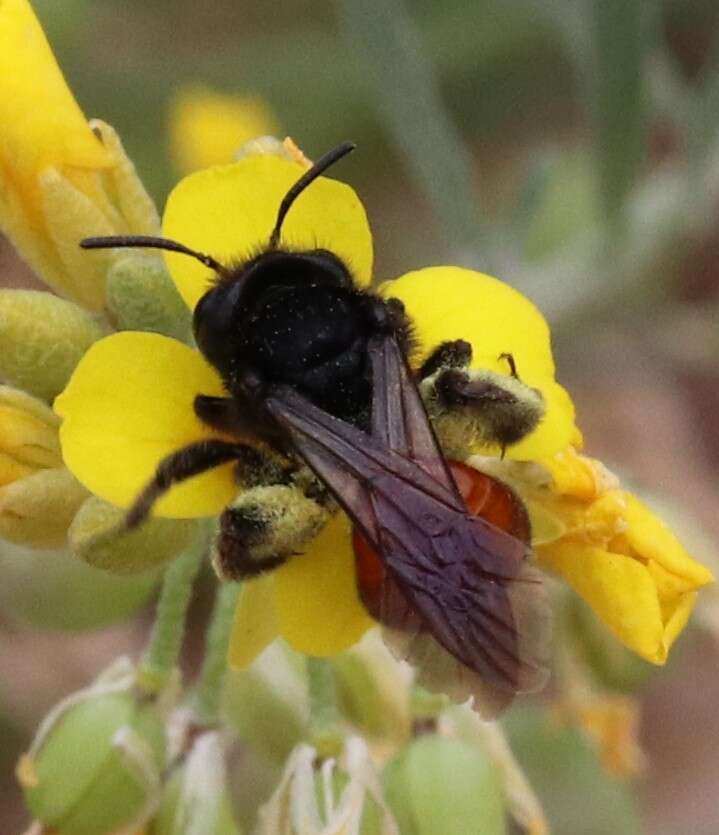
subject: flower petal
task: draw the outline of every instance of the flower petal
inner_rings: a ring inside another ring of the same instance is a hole
[[[268,153],[246,157],[231,165],[219,166],[195,173],[181,181],[168,198],[163,224],[163,234],[188,246],[210,254],[223,263],[236,263],[255,254],[268,244],[281,201],[305,169],[299,164]],[[299,197],[287,216],[282,229],[282,246],[294,249],[326,248],[346,261],[359,285],[367,286],[371,279],[373,253],[371,236],[364,208],[353,190],[343,183],[321,176]],[[192,309],[209,286],[214,276],[212,271],[188,257],[165,252],[166,262],[180,293]]]
[[[292,558],[274,573],[274,606],[281,634],[296,649],[309,655],[328,656],[343,651],[358,641],[364,633],[375,625],[360,601],[357,593],[350,521],[344,513],[337,513],[327,524],[305,553]]]
[[[383,296],[400,298],[415,326],[414,334],[419,343],[418,362],[427,356],[433,348],[448,340],[463,339],[472,343],[473,353],[471,368],[483,368],[510,375],[506,360],[500,358],[501,353],[511,353],[515,359],[520,379],[528,385],[540,390],[545,398],[547,410],[543,420],[534,432],[508,450],[508,457],[524,460],[550,455],[569,444],[578,433],[574,424],[574,407],[566,391],[553,380],[555,370],[548,325],[536,307],[516,290],[495,278],[470,270],[457,267],[433,267],[409,273],[382,285],[380,291]]]
[[[99,192],[102,180],[101,173],[111,165],[110,157],[90,128],[64,79],[30,3],[25,0],[3,0],[0,6],[0,227],[38,274],[57,291],[96,310],[102,306],[100,295],[83,277],[68,275],[47,228],[41,175],[51,169],[88,198]],[[63,215],[77,219],[77,213],[66,208]],[[93,229],[84,228],[84,234],[93,234]]]
[[[619,479],[598,460],[579,454],[574,447],[570,446],[541,461],[541,465],[550,472],[552,479],[552,493],[563,496],[570,496],[587,502],[595,499],[608,491],[619,487]]]
[[[31,196],[35,187],[32,182],[36,173],[48,165],[71,166],[91,169],[107,167],[110,162],[109,157],[92,131],[67,86],[45,36],[29,2],[25,0],[4,0],[0,5],[0,123],[3,129],[0,135],[0,161],[11,170],[20,190]]]
[[[667,525],[638,499],[630,493],[625,492],[626,506],[623,514],[628,526],[625,534],[630,545],[639,555],[656,562],[668,573],[682,579],[689,587],[694,589],[711,583],[714,579],[710,570],[703,565],[692,559]]]
[[[655,664],[663,664],[666,660],[671,641],[681,629],[672,623],[672,634],[666,630],[654,580],[645,565],[634,558],[585,544],[566,542],[537,548],[537,557],[540,565],[562,576],[568,583],[588,604],[619,640],[642,657]]]
[[[275,638],[280,634],[274,607],[273,574],[269,573],[244,583],[241,587],[232,627],[229,650],[229,664],[233,669],[240,670],[250,665]]]
[[[195,417],[192,403],[197,393],[220,396],[225,393],[218,375],[197,352],[170,338],[151,333],[120,332],[95,343],[79,363],[66,389],[55,401],[55,410],[63,419],[60,436],[65,464],[91,492],[119,506],[127,506],[152,476],[160,460],[186,444],[218,436]],[[190,479],[175,487],[156,506],[156,515],[188,518],[212,515],[220,511],[237,493],[231,463]]]
[[[383,296],[400,298],[415,324],[415,334],[420,344],[422,358],[441,342],[461,338],[471,342],[473,347],[473,367],[490,369],[500,372],[508,372],[506,361],[498,357],[503,352],[513,352],[521,379],[532,373],[552,377],[555,369],[551,350],[549,328],[539,310],[517,290],[497,279],[475,271],[458,267],[443,266],[427,268],[408,273],[395,280],[384,283],[379,290]]]

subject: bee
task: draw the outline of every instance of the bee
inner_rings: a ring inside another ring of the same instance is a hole
[[[257,255],[229,265],[170,239],[140,236],[88,238],[80,243],[83,248],[148,247],[182,253],[210,267],[216,278],[194,309],[193,326],[198,348],[220,374],[228,396],[211,398],[198,391],[193,408],[202,422],[238,440],[207,440],[188,445],[165,458],[125,515],[124,530],[134,528],[148,516],[155,501],[175,484],[226,462],[236,462],[239,497],[221,514],[214,560],[223,577],[247,579],[278,567],[317,534],[338,505],[353,521],[358,595],[381,626],[391,650],[417,667],[420,682],[462,701],[472,695],[481,713],[494,716],[517,692],[539,689],[547,678],[542,659],[547,619],[542,583],[528,565],[530,530],[526,509],[508,485],[446,459],[427,411],[441,424],[453,413],[472,416],[476,432],[505,447],[533,430],[543,415],[541,395],[520,382],[511,356],[507,356],[513,377],[469,370],[471,346],[460,339],[440,345],[414,374],[411,369],[412,325],[401,302],[358,288],[346,263],[326,249],[295,251],[281,245],[283,221],[298,196],[327,169],[355,148],[346,142],[323,156],[296,181],[282,200],[269,241]],[[459,447],[455,432],[447,447]]]

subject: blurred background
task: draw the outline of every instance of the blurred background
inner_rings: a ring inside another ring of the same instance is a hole
[[[360,146],[337,175],[354,185],[365,203],[374,230],[378,280],[434,263],[459,263],[497,275],[522,290],[543,309],[553,327],[559,379],[574,395],[589,454],[603,459],[673,522],[690,551],[718,571],[719,556],[719,5],[713,0],[442,0],[336,0],[286,0],[280,5],[251,0],[218,0],[201,6],[188,0],[33,0],[61,66],[85,113],[115,126],[159,206],[189,162],[180,138],[183,100],[201,85],[208,91],[242,98],[246,119],[264,120],[314,158],[346,138]],[[646,671],[631,683],[642,704],[640,739],[647,759],[643,774],[629,785],[607,776],[579,740],[542,744],[519,710],[513,722],[518,756],[535,784],[557,833],[719,833],[719,600],[709,590],[665,669]],[[14,560],[8,550],[0,563],[0,830],[17,832],[27,823],[10,773],[39,718],[59,698],[83,685],[120,652],[138,653],[148,629],[147,589],[109,577],[101,615],[82,624],[72,620],[73,597],[84,578]],[[3,286],[35,286],[33,277],[0,240],[0,281]],[[201,594],[192,616],[201,625],[208,607]]]

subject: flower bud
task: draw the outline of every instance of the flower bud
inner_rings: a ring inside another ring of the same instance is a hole
[[[394,813],[402,835],[461,835],[481,831],[483,835],[498,835],[505,832],[505,817],[503,793],[498,776],[490,761],[481,749],[459,740],[435,735],[418,737],[394,760],[386,767],[383,777],[387,802]]]
[[[53,284],[70,297],[92,310],[99,310],[105,301],[107,267],[118,258],[116,251],[88,252],[78,247],[78,242],[86,237],[120,234],[153,234],[159,231],[159,221],[154,205],[145,191],[114,130],[103,122],[94,119],[89,126],[108,154],[109,164],[102,177],[88,189],[86,183],[79,183],[66,171],[48,166],[37,178],[44,222],[62,277]],[[51,279],[41,271],[50,284]]]
[[[161,259],[146,255],[134,254],[118,258],[109,269],[107,277],[107,306],[119,330],[147,331],[159,333],[188,343],[191,336],[191,314],[166,270]]]
[[[220,733],[214,731],[202,734],[195,741],[185,761],[172,775],[164,787],[162,799],[158,810],[147,829],[147,835],[190,835],[202,833],[209,835],[239,835],[239,829],[234,819],[227,782],[226,756],[225,747]]]
[[[160,702],[139,696],[134,687],[134,671],[129,661],[121,660],[86,690],[75,694],[57,706],[43,722],[29,752],[21,758],[17,772],[30,811],[45,827],[53,829],[59,835],[109,835],[124,827],[142,823],[157,799],[165,754],[165,711]]]
[[[40,548],[60,548],[66,541],[68,529],[78,509],[88,496],[87,491],[65,467],[52,469],[43,469],[0,488],[0,537],[14,543]]]
[[[7,386],[0,386],[0,537],[15,543],[48,548],[61,546],[65,541],[68,527],[81,503],[87,498],[88,493],[63,465],[58,436],[58,419],[45,403],[20,390]]]
[[[151,518],[139,528],[107,540],[98,535],[115,527],[124,518],[124,511],[94,496],[86,498],[74,517],[67,534],[71,550],[88,564],[118,575],[138,573],[162,564],[176,555],[188,545],[196,525],[195,520],[182,520]]]
[[[232,728],[237,731],[240,737],[275,763],[281,763],[285,761],[293,747],[305,736],[309,720],[309,706],[307,685],[302,665],[286,646],[274,642],[247,669],[228,673],[224,693],[224,714]]]
[[[160,580],[157,570],[129,577],[118,577],[87,565],[66,550],[46,550],[12,545],[7,542],[0,542],[0,608],[5,616],[16,624],[36,628],[68,630],[74,631],[101,628],[127,619],[146,603]]]
[[[51,468],[63,466],[58,435],[59,420],[45,403],[19,389],[10,386],[0,385],[0,484],[8,484],[20,476],[29,474],[43,468]]]
[[[0,289],[0,377],[42,399],[50,401],[64,388],[79,360],[92,343],[102,336],[102,330],[96,319],[83,309],[50,293],[19,289]]]

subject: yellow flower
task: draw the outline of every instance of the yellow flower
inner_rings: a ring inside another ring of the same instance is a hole
[[[195,417],[192,405],[196,394],[219,395],[224,391],[218,374],[197,351],[158,334],[123,332],[98,341],[82,359],[67,389],[54,403],[63,420],[61,436],[65,463],[92,492],[117,505],[128,506],[163,457],[188,443],[217,435]],[[476,363],[509,373],[495,358],[502,350],[514,352],[526,382],[541,389],[549,405],[545,421],[525,443],[538,454],[551,455],[576,436],[571,401],[554,380],[548,328],[538,311],[520,294],[493,278],[469,271],[446,267],[416,272],[384,286],[384,292],[401,297],[413,317],[423,352],[447,337],[472,339]],[[307,550],[270,575],[243,585],[232,650],[235,665],[245,665],[279,633],[298,649],[314,655],[332,655],[356,642],[373,623],[357,597],[349,520],[341,513],[331,520]],[[248,256],[267,243],[281,199],[304,170],[302,164],[272,155],[259,155],[191,175],[178,185],[167,202],[163,233],[226,262]],[[283,243],[294,248],[326,247],[348,263],[359,285],[367,286],[372,278],[372,239],[364,210],[352,188],[323,176],[302,195],[283,226]],[[237,492],[230,464],[177,485],[156,507],[157,514],[174,517],[194,517],[219,513]],[[167,252],[167,263],[179,291],[193,308],[212,280],[213,272],[196,262]],[[444,309],[439,311],[429,286],[441,287]]]
[[[417,362],[443,340],[464,338],[473,344],[473,366],[508,375],[507,363],[497,360],[500,353],[512,352],[523,381],[542,392],[547,409],[541,424],[507,454],[516,460],[482,459],[509,468],[543,473],[543,504],[521,484],[518,488],[537,519],[538,551],[542,564],[563,572],[594,607],[596,594],[613,601],[614,592],[626,602],[626,586],[615,586],[615,563],[598,561],[586,580],[580,568],[588,550],[586,540],[571,538],[566,515],[547,512],[549,500],[581,503],[595,489],[597,477],[570,450],[581,441],[569,395],[556,383],[548,327],[538,310],[518,292],[488,276],[451,266],[416,271],[383,285],[382,294],[401,298],[414,322],[419,343]],[[54,407],[62,417],[61,438],[65,462],[92,493],[123,507],[133,500],[164,456],[188,443],[218,435],[195,417],[192,404],[196,394],[219,395],[224,390],[218,374],[197,351],[158,334],[123,332],[93,344]],[[357,596],[349,519],[338,512],[304,552],[271,573],[242,585],[231,648],[231,664],[243,668],[280,634],[296,649],[312,655],[332,655],[352,645],[373,624]],[[213,256],[221,262],[237,262],[267,244],[281,198],[304,171],[302,164],[266,154],[193,174],[180,183],[169,197],[164,220],[165,235]],[[348,262],[360,287],[369,285],[372,268],[372,242],[364,208],[348,186],[322,176],[298,200],[283,226],[283,243],[297,249],[324,247]],[[666,633],[675,636],[690,608],[683,597],[687,565],[707,580],[702,568],[688,560],[668,532],[659,533],[635,501],[626,501],[622,512],[637,523],[615,533],[611,543],[617,549],[622,534],[632,555],[623,558],[663,588],[662,617],[667,619]],[[172,517],[194,517],[219,513],[237,494],[231,465],[224,465],[173,488],[157,505],[157,514]],[[166,263],[183,298],[192,309],[212,282],[213,272],[195,260],[166,252]],[[626,632],[647,633],[646,606],[619,636],[626,641]],[[594,507],[592,519],[607,521],[607,503]],[[681,601],[673,615],[670,595]],[[634,641],[644,649],[646,637]],[[568,563],[558,568],[561,553]]]
[[[66,84],[42,30],[27,0],[4,0],[0,5],[0,227],[40,276],[59,293],[91,309],[101,309],[104,298],[104,276],[108,256],[80,252],[76,243],[84,236],[135,232],[150,234],[156,231],[157,219],[154,206],[141,185],[112,128],[100,122],[88,123]]]
[[[531,465],[508,465],[472,460],[480,469],[487,469],[512,484],[526,503],[532,520],[535,553],[540,566],[561,576],[589,605],[620,641],[643,658],[657,665],[665,662],[672,644],[686,624],[695,602],[697,589],[713,581],[712,572],[691,558],[669,528],[636,497],[621,488],[619,480],[599,462],[578,453],[574,447],[569,446]]]
[[[278,129],[276,120],[269,107],[262,99],[256,96],[239,96],[222,94],[204,86],[194,85],[183,88],[171,101],[169,116],[169,128],[172,156],[179,171],[184,174],[212,166],[231,162],[242,145],[256,137],[275,135]]]

